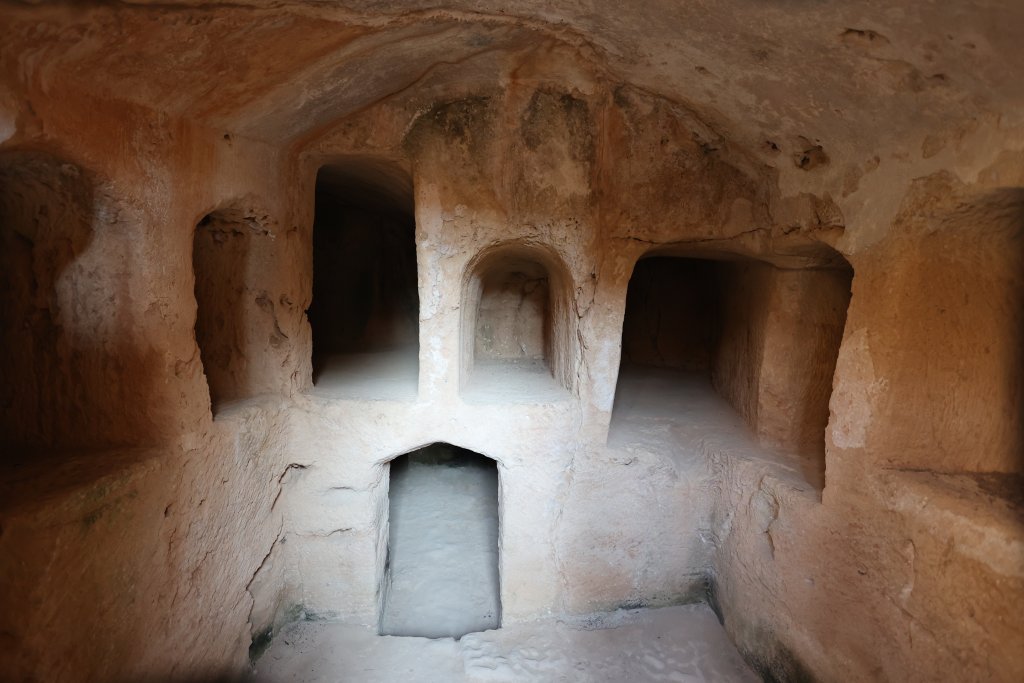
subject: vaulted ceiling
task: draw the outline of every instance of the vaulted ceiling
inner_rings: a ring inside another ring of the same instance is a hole
[[[483,2],[237,0],[227,3],[172,0],[100,3],[0,2],[0,69],[9,101],[25,93],[85,92],[95,97],[128,102],[244,136],[279,143],[301,139],[362,108],[417,87],[439,98],[515,82],[550,81],[581,91],[626,84],[684,106],[718,134],[778,171],[782,191],[840,192],[886,159],[908,164],[907,178],[929,172],[929,158],[955,150],[934,163],[972,166],[972,147],[983,146],[978,164],[987,165],[998,147],[1024,148],[1024,47],[1019,38],[1024,22],[1024,3],[1013,0],[975,2],[856,0],[651,0],[635,3],[589,0]]]

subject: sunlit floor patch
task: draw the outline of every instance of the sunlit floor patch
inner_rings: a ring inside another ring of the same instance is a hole
[[[540,621],[507,625],[498,630],[466,635],[460,640],[378,636],[372,628],[324,622],[300,622],[285,628],[257,664],[255,680],[264,683],[357,681],[361,683],[489,681],[493,682],[564,681],[651,683],[680,682],[752,683],[760,679],[745,665],[711,610],[704,603],[653,610],[630,610],[583,619]]]

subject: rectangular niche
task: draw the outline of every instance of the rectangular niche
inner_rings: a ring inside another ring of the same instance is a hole
[[[197,224],[193,239],[193,253],[194,293],[197,305],[195,335],[210,396],[212,413],[215,417],[229,403],[247,398],[259,393],[254,371],[260,366],[260,358],[248,356],[250,351],[256,354],[260,351],[249,347],[258,325],[258,295],[251,291],[254,252],[258,250],[256,242],[268,240],[268,232],[256,217],[236,209],[223,209],[207,215]]]
[[[416,399],[418,382],[419,308],[412,178],[403,170],[376,160],[347,159],[323,166],[317,175],[313,237],[313,296],[308,315],[312,331],[312,355],[314,394],[341,398],[407,400]]]
[[[388,550],[381,591],[380,633],[385,636],[455,637],[500,627],[499,553],[499,480],[496,462],[470,451],[445,444],[433,444],[390,461]]]
[[[571,387],[572,337],[568,329],[569,274],[556,254],[540,246],[515,243],[491,248],[477,257],[467,270],[462,326],[462,395],[470,401],[527,403],[556,401],[566,398]]]
[[[636,266],[628,288],[622,334],[622,355],[609,439],[629,439],[652,427],[651,418],[672,425],[728,432],[730,420],[740,416],[763,446],[799,456],[806,479],[821,486],[824,472],[824,442],[832,380],[850,296],[852,269],[844,265],[825,268],[783,269],[761,261],[721,255],[714,259],[656,256],[642,259]]]

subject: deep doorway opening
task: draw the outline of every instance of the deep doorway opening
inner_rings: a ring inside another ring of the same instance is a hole
[[[787,269],[766,262],[730,255],[718,255],[714,258],[655,256],[639,260],[629,283],[622,334],[622,353],[610,437],[618,430],[650,429],[641,419],[660,416],[667,419],[727,425],[729,417],[712,415],[725,403],[743,420],[762,445],[800,457],[805,478],[820,487],[823,483],[825,443],[832,383],[850,298],[853,271],[840,256],[835,267]]]
[[[413,190],[410,176],[399,168],[375,160],[355,159],[324,165],[317,174],[313,236],[313,298],[307,314],[312,328],[313,380],[316,392],[350,398],[416,399],[418,376],[419,312]]]
[[[496,462],[477,453],[446,444],[434,444],[399,457],[390,463],[388,550],[381,590],[380,635],[460,638],[464,634],[499,628],[501,619],[499,567],[499,480]]]

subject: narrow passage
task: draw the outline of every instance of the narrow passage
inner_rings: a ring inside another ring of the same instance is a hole
[[[380,628],[381,635],[440,637],[460,637],[465,634],[497,628],[500,624],[500,601],[498,567],[498,471],[494,461],[466,450],[443,444],[434,444],[391,462],[389,556],[384,582],[384,600]]]

